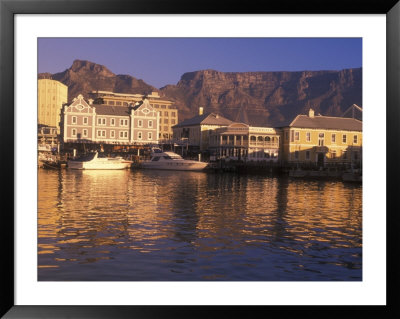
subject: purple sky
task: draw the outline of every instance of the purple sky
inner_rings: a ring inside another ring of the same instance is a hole
[[[339,70],[346,68],[357,68],[362,66],[362,38],[357,38],[39,38],[38,43],[38,73],[47,72],[54,73],[61,72],[70,67],[75,59],[86,60],[106,66],[111,71],[116,74],[128,74],[158,88],[170,84],[176,84],[183,73],[205,69],[212,69],[225,72],[265,71]]]

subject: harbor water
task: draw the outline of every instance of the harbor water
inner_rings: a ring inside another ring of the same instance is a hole
[[[243,175],[231,173],[216,173],[150,170],[88,171],[38,169],[38,281],[362,281],[362,186],[358,184],[347,184],[340,181],[317,181],[255,175]]]

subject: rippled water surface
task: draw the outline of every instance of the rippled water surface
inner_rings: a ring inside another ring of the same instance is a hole
[[[329,181],[309,181],[251,175],[217,174],[194,172],[135,170],[137,171],[92,171],[46,170],[39,169],[38,174],[38,279],[56,281],[194,281],[213,280],[238,281],[362,281],[362,186]]]

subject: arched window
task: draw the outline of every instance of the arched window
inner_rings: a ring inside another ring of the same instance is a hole
[[[258,136],[258,141],[263,141],[263,137],[262,136]]]
[[[250,139],[251,142],[255,142],[256,141],[256,137],[255,136],[251,136]]]
[[[266,136],[265,139],[265,141],[270,142],[271,140],[272,139],[268,136]]]

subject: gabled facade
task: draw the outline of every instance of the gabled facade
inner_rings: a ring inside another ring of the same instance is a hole
[[[189,146],[197,148],[201,151],[208,149],[209,145],[209,140],[211,132],[221,127],[225,127],[234,122],[218,114],[214,113],[209,113],[203,114],[201,108],[199,113],[199,115],[194,117],[186,120],[172,127],[174,140],[178,142],[183,141],[187,142]]]
[[[142,103],[138,102],[137,105],[133,107],[131,114],[131,142],[140,144],[145,143],[155,144],[158,143],[159,131],[159,126],[160,116],[158,111],[152,107],[148,100],[146,98]]]
[[[151,94],[147,94],[146,97],[151,107],[158,112],[159,116],[158,131],[158,138],[167,140],[172,138],[172,127],[178,123],[178,109],[174,106],[172,101],[161,98],[157,92],[152,92]],[[108,91],[93,91],[88,94],[96,103],[113,107],[126,107],[137,102],[142,101],[144,95],[140,94],[117,93]]]
[[[159,116],[146,99],[131,106],[122,106],[116,107],[99,104],[92,104],[91,99],[88,104],[81,94],[69,106],[65,106],[62,116],[62,135],[64,143],[94,143],[124,145],[141,144],[151,144],[158,143],[158,126]]]
[[[282,128],[282,158],[285,163],[294,164],[311,164],[319,166],[324,166],[328,164],[344,164],[353,163],[360,164],[362,157],[362,122],[356,119],[339,117],[331,117],[319,115],[315,115],[311,108],[308,115],[299,115],[287,126]]]

